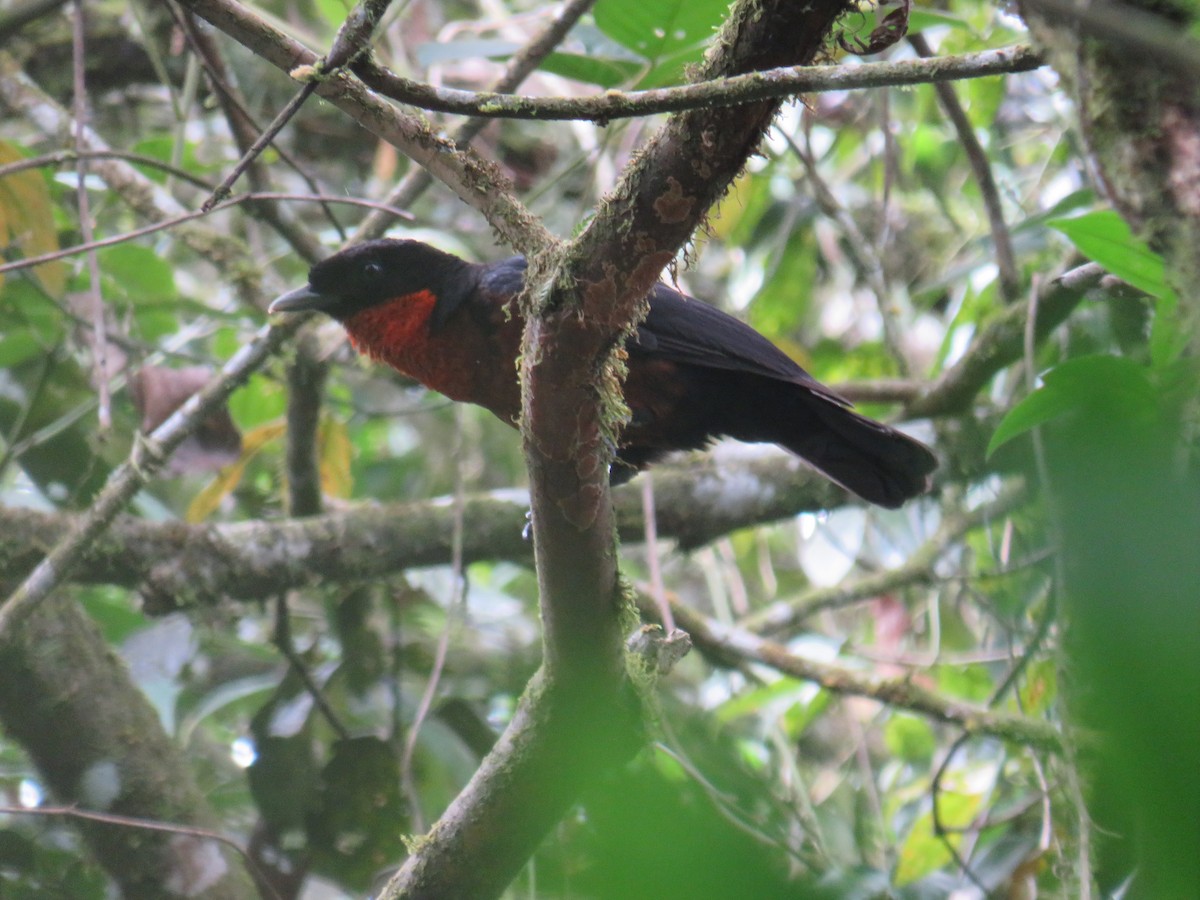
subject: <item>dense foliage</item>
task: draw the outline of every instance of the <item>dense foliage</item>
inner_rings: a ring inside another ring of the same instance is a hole
[[[873,509],[821,483],[775,447],[727,445],[676,460],[616,491],[623,572],[647,622],[669,603],[695,648],[668,673],[634,678],[647,706],[647,746],[558,823],[509,889],[510,897],[772,897],[819,885],[835,897],[1072,896],[1115,890],[1138,870],[1169,897],[1195,873],[1179,865],[1195,848],[1200,645],[1199,500],[1190,447],[1196,417],[1191,286],[1152,236],[1132,232],[1094,183],[1068,94],[1047,64],[1028,71],[934,85],[812,94],[786,103],[762,147],[665,278],[751,323],[823,381],[937,449],[942,462],[932,493],[896,512]],[[355,356],[333,322],[309,323],[204,421],[37,608],[0,638],[0,897],[103,897],[122,864],[113,842],[141,839],[136,824],[32,813],[59,804],[209,827],[240,844],[263,896],[350,897],[380,886],[465,784],[510,718],[541,657],[538,591],[525,525],[521,435],[479,408],[459,407]],[[303,282],[310,263],[370,221],[478,261],[509,254],[486,219],[438,181],[421,190],[415,162],[323,99],[311,96],[216,211],[138,236],[130,232],[196,210],[298,87],[264,58],[193,15],[195,4],[86,3],[79,102],[72,92],[72,4],[5,32],[0,51],[0,235],[9,261],[109,238],[94,251],[0,272],[0,577],[6,597],[95,502],[115,469],[149,451],[143,438],[264,330],[270,298]],[[516,91],[527,96],[571,97],[681,85],[729,11],[724,0],[599,0]],[[665,115],[592,121],[490,120],[471,143],[555,236],[576,234]],[[371,49],[392,71],[432,85],[484,91],[559,10],[526,1],[436,3],[417,0],[389,9]],[[868,61],[963,55],[1030,41],[1021,20],[986,2],[911,11],[910,34]],[[321,54],[349,12],[342,0],[263,1],[248,11]],[[848,67],[883,12],[844,15],[827,61]],[[110,805],[132,775],[141,766],[149,785],[189,784],[140,806]],[[82,695],[94,709],[73,742],[50,736],[48,723]],[[106,646],[122,657],[131,682],[96,682]],[[126,752],[72,769],[65,761],[114,739]],[[100,735],[147,701],[155,713],[116,737]],[[464,119],[430,116],[449,135]],[[158,722],[170,741],[142,739]]]

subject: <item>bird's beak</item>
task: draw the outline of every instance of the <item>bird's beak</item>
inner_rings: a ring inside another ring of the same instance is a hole
[[[286,293],[275,299],[268,307],[268,313],[291,312],[297,312],[311,310],[321,310],[329,303],[332,298],[313,290],[309,285],[305,286]]]

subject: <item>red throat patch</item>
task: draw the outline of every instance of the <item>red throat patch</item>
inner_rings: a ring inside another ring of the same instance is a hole
[[[437,302],[437,296],[428,289],[400,296],[365,309],[346,320],[344,326],[353,347],[359,352],[373,359],[387,364],[403,374],[454,399],[467,399],[468,384],[464,382],[464,372],[452,363],[453,355],[447,352],[445,335],[430,336],[429,321]]]
[[[379,361],[384,362],[413,377],[419,377],[399,362],[415,351],[418,355],[428,338],[428,322],[438,298],[431,292],[427,290],[401,296],[370,307],[354,315],[345,322],[345,328],[352,344],[357,351]]]

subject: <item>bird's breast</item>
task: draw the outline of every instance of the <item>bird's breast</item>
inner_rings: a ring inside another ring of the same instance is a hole
[[[357,351],[387,365],[454,400],[479,404],[506,418],[519,412],[519,391],[514,365],[516,346],[511,348],[512,356],[506,360],[496,358],[507,355],[509,341],[490,340],[468,316],[455,315],[435,332],[431,332],[430,319],[438,299],[431,291],[421,291],[399,297],[359,312],[344,323],[349,339]]]

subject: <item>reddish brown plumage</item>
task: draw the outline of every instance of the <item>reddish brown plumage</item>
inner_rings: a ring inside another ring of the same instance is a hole
[[[861,416],[750,327],[708,305],[660,284],[651,292],[648,316],[626,344],[629,374],[623,389],[632,417],[622,431],[612,473],[614,481],[622,481],[670,451],[700,448],[721,435],[752,442],[774,442],[799,455],[828,477],[873,503],[894,507],[926,490],[937,461],[927,447],[898,431]],[[356,348],[453,399],[480,404],[511,424],[519,416],[520,400],[516,363],[523,326],[513,300],[523,284],[525,265],[520,257],[476,266],[416,241],[382,240],[359,245],[314,266],[308,286],[276,300],[272,311],[319,309],[343,322]]]
[[[481,367],[464,365],[464,354],[470,353],[470,348],[485,348],[489,357],[494,352],[478,330],[473,337],[464,329],[431,331],[430,322],[437,298],[430,290],[423,290],[397,297],[353,314],[344,323],[349,339],[356,350],[395,369],[454,400],[476,402],[480,390],[477,377]],[[514,389],[512,397],[504,397],[511,405],[519,403],[519,395]],[[476,350],[475,357],[479,361],[483,350]]]

